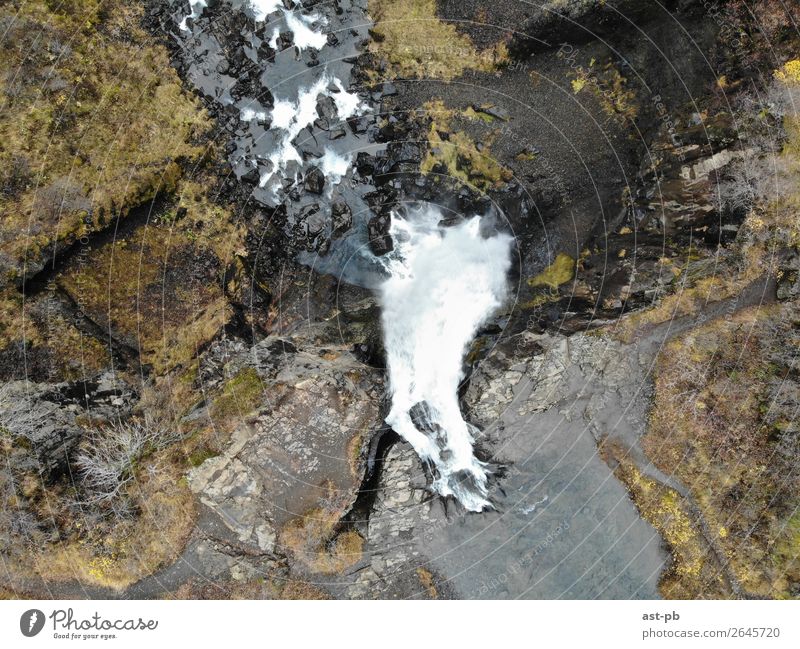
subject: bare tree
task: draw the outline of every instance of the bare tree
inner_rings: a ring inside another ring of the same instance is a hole
[[[135,421],[117,423],[91,433],[82,451],[76,460],[86,494],[81,504],[108,504],[119,496],[123,489],[134,477],[135,465],[147,452],[161,448],[171,442],[174,438],[147,422]]]

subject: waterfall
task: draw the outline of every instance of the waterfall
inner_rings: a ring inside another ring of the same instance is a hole
[[[477,429],[464,420],[459,406],[458,387],[464,377],[463,358],[477,331],[503,302],[507,289],[507,275],[511,264],[510,253],[511,236],[504,233],[483,234],[481,217],[475,216],[450,227],[440,226],[442,214],[434,206],[426,206],[402,215],[392,214],[390,231],[395,249],[380,259],[389,276],[381,285],[382,319],[390,385],[391,408],[385,422],[412,445],[418,456],[432,468],[435,477],[433,487],[441,496],[453,496],[469,511],[480,511],[488,506],[487,466],[474,456],[473,443]]]

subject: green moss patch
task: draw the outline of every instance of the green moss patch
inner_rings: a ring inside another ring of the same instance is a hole
[[[447,108],[441,100],[425,103],[424,108],[431,121],[428,132],[428,151],[421,164],[421,171],[426,174],[433,172],[443,174],[482,190],[500,187],[514,176],[511,171],[499,163],[489,152],[493,138],[490,134],[484,141],[483,150],[479,150],[477,144],[471,136],[462,130],[456,130],[451,126],[459,117],[475,118],[456,110]],[[469,108],[473,115],[480,114]]]
[[[223,423],[229,420],[242,418],[257,409],[262,402],[265,384],[254,368],[244,368],[225,384],[221,392],[213,401],[211,408],[211,415],[214,420]]]

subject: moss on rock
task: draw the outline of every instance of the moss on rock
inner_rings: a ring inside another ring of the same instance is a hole
[[[421,164],[422,174],[440,173],[481,190],[501,187],[512,178],[512,172],[497,161],[491,154],[490,149],[493,138],[490,134],[480,148],[473,138],[466,131],[453,129],[453,125],[459,118],[476,119],[477,113],[470,108],[471,113],[448,108],[441,99],[424,104],[425,113],[431,121],[428,131],[428,151]]]

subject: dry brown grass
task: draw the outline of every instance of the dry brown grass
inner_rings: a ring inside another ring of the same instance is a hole
[[[423,567],[419,567],[416,571],[417,576],[421,584],[426,591],[429,599],[438,599],[438,591],[436,587],[434,576],[430,571]]]
[[[66,540],[40,549],[22,560],[22,566],[46,580],[53,582],[75,580],[82,584],[105,587],[121,590],[175,560],[181,553],[194,525],[195,515],[195,503],[182,475],[181,465],[171,460],[171,465],[150,476],[144,466],[129,491],[140,511],[139,515],[129,520],[116,520],[108,524],[96,524],[74,517],[64,530]]]
[[[492,71],[509,60],[505,41],[479,52],[468,37],[462,34],[452,25],[445,23],[436,16],[436,0],[369,0],[369,12],[375,23],[373,29],[379,37],[370,43],[370,50],[386,59],[390,65],[389,76],[449,79],[459,76],[467,70]]]
[[[745,310],[695,329],[669,343],[658,362],[653,409],[649,429],[643,440],[644,451],[664,471],[676,475],[691,491],[709,527],[726,554],[734,573],[748,594],[769,597],[788,597],[800,587],[800,536],[797,532],[797,512],[800,505],[800,455],[797,441],[795,355],[799,341],[795,327],[798,317],[796,309],[789,304]]]
[[[280,544],[298,560],[313,572],[324,574],[337,574],[361,560],[364,540],[356,530],[337,530],[343,512],[339,509],[332,509],[321,507],[312,510],[287,524],[281,532],[279,538]]]
[[[175,161],[197,158],[204,150],[194,142],[210,128],[210,121],[195,99],[185,93],[165,51],[139,25],[144,5],[116,0],[76,0],[67,4],[25,3],[0,10],[2,17],[13,17],[11,32],[5,35],[0,60],[0,91],[6,96],[0,111],[0,160],[3,166],[21,169],[0,198],[0,250],[12,263],[6,270],[12,276],[20,272],[25,255],[36,260],[55,240],[67,243],[107,225],[115,215],[125,215],[131,207],[152,199],[157,193],[173,191],[182,171]],[[49,42],[69,46],[56,56],[46,48]]]
[[[237,255],[244,255],[242,228],[232,225],[230,212],[210,202],[197,183],[188,181],[180,183],[181,197],[178,205],[151,223],[89,252],[80,263],[72,263],[57,282],[93,320],[105,328],[110,327],[114,337],[138,349],[143,362],[152,366],[156,374],[190,366],[201,349],[217,334],[230,318],[231,310],[224,293],[223,275]]]
[[[324,600],[331,599],[330,595],[313,585],[302,581],[291,580],[287,582],[280,595],[280,599],[291,600]]]
[[[722,598],[730,597],[731,593],[716,555],[704,537],[702,530],[679,494],[642,474],[621,446],[605,440],[600,447],[601,455],[612,467],[616,476],[625,484],[642,517],[658,530],[671,552],[673,563],[661,577],[659,588],[664,597],[672,599]]]

